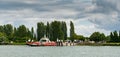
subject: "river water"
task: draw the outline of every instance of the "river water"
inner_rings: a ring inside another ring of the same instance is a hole
[[[36,47],[24,46],[20,46],[6,45],[7,46],[3,45],[0,45],[0,57],[120,57],[120,46],[70,46],[56,47],[57,46],[51,47],[42,47],[44,46],[40,47]]]

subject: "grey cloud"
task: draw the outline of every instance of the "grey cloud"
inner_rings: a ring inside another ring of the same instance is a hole
[[[76,19],[89,18],[89,21],[97,25],[97,26],[95,27],[104,29],[109,30],[118,30],[120,29],[118,25],[120,25],[120,9],[119,5],[120,0],[92,0],[94,1],[88,0],[0,0],[0,17],[5,18],[2,15],[8,15],[9,18],[11,16],[15,18],[13,19],[21,18],[25,19],[26,18],[31,18],[29,17],[34,18],[34,17],[37,18],[42,18],[40,17],[49,18],[54,18],[58,19],[57,18],[61,19],[65,18],[64,19],[72,18],[70,19]],[[90,7],[93,6],[95,7],[91,10],[86,11],[86,8]],[[114,14],[112,13],[116,12],[118,16],[113,16]],[[26,10],[25,12],[23,11]],[[93,5],[92,3],[93,1]],[[4,16],[6,17],[8,16]],[[19,16],[16,16],[17,15]],[[99,17],[96,17],[97,16]]]
[[[109,0],[95,0],[93,1],[94,3],[95,8],[88,13],[91,14],[92,14],[92,18],[88,20],[91,22],[97,25],[95,26],[98,28],[100,28],[108,30],[120,30],[119,24],[120,26],[120,20],[119,22],[120,18],[119,15],[120,17],[120,9],[119,4],[120,6],[119,2],[120,4],[120,0],[111,0],[113,1]]]
[[[119,13],[120,9],[117,8],[118,4],[119,6],[118,2],[120,2],[120,0],[111,0],[113,1],[109,0],[94,0],[94,4],[96,4],[96,9],[95,9],[91,12],[96,13],[101,13],[108,14],[112,12],[113,11],[118,11]]]
[[[0,0],[0,10],[18,10],[29,9],[33,9],[31,10],[36,11],[40,13],[49,12],[51,12],[56,13],[53,11],[57,11],[57,9],[59,13],[59,10],[71,10],[79,12],[78,13],[83,11],[85,9],[83,8],[87,6],[83,4],[85,3],[81,3],[77,2],[78,3],[74,2],[78,0],[51,0],[53,1],[49,0],[22,0],[24,1],[16,0],[8,0],[10,1],[6,0]],[[25,1],[29,1],[34,2],[36,3],[28,3]],[[70,15],[66,16],[64,17],[67,17],[72,18],[69,16]],[[66,13],[67,13],[69,12],[64,12],[64,13],[60,12],[63,14]],[[75,15],[74,16],[75,18]]]

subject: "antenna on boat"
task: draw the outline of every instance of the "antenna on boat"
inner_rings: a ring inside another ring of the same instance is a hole
[[[47,38],[46,35],[47,34],[44,34],[44,38]]]
[[[57,39],[57,43],[59,41],[58,37]]]

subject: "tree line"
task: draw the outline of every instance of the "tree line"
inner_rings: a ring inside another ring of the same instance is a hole
[[[110,42],[120,42],[120,30],[119,32],[117,31],[113,31],[115,32],[111,32],[109,38],[110,36]]]
[[[109,33],[111,34],[107,36],[106,37],[104,33],[96,32],[95,32],[88,38],[92,41],[99,42],[100,41],[113,42],[120,42],[120,30],[119,32],[115,30],[115,31]]]
[[[31,29],[26,27],[25,25],[20,25],[19,27],[15,27],[10,24],[2,25],[0,25],[0,42],[8,41],[21,42],[25,42],[29,39],[35,40],[38,41],[43,37],[44,37],[45,34],[48,38],[50,38],[51,41],[56,41],[58,39],[62,40],[66,40],[67,38],[67,27],[66,22],[62,21],[54,21],[50,23],[48,21],[46,25],[42,22],[38,22],[37,25],[37,29],[35,29],[32,27]]]
[[[56,41],[57,39],[62,40],[66,40],[68,39],[72,41],[76,40],[80,40],[85,41],[85,39],[90,39],[88,40],[97,42],[101,41],[114,42],[120,42],[120,30],[119,33],[116,31],[109,33],[111,34],[107,36],[106,37],[104,33],[97,32],[93,32],[90,37],[85,37],[82,35],[77,35],[74,30],[75,28],[74,29],[74,24],[71,20],[70,23],[70,36],[69,38],[67,34],[67,30],[68,32],[66,22],[62,21],[54,21],[50,23],[48,21],[47,24],[46,24],[42,22],[38,22],[37,25],[37,29],[35,29],[32,27],[33,28],[28,28],[24,25],[20,25],[19,27],[15,27],[10,24],[2,25],[0,25],[0,42],[11,42],[9,41],[18,42],[25,42],[29,39],[36,40],[34,41],[38,41],[43,37],[44,37],[45,34],[47,38],[48,37],[51,41]]]
[[[49,23],[48,21],[46,26],[43,22],[41,22],[37,23],[37,40],[39,40],[43,37],[44,37],[45,34],[49,39],[50,37],[50,40],[55,41],[58,39],[62,40],[66,40],[67,38],[67,27],[66,23],[62,21],[63,22],[57,21],[56,21]]]

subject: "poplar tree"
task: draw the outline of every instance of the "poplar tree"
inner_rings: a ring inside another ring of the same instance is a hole
[[[50,37],[50,26],[49,22],[47,22],[46,31],[46,35],[49,39]]]
[[[120,41],[120,30],[119,32],[119,43]]]
[[[114,31],[113,34],[114,34],[113,39],[114,42],[119,42],[119,37],[117,31]]]
[[[110,41],[113,42],[113,34],[114,33],[110,32]]]
[[[55,21],[51,23],[51,27],[52,35],[51,33],[52,37],[51,40],[56,41],[57,39],[64,40],[64,33],[62,29],[62,25],[60,21]]]
[[[31,30],[32,38],[34,38],[34,28],[32,26]]]
[[[39,22],[38,24],[37,22],[37,38],[38,42],[43,36],[44,38],[45,32],[45,26],[43,22]]]
[[[63,39],[64,37],[64,40],[67,40],[67,27],[65,22],[61,22],[61,29],[64,35]]]
[[[75,33],[74,30],[74,25],[72,21],[70,21],[70,38],[73,42]]]

